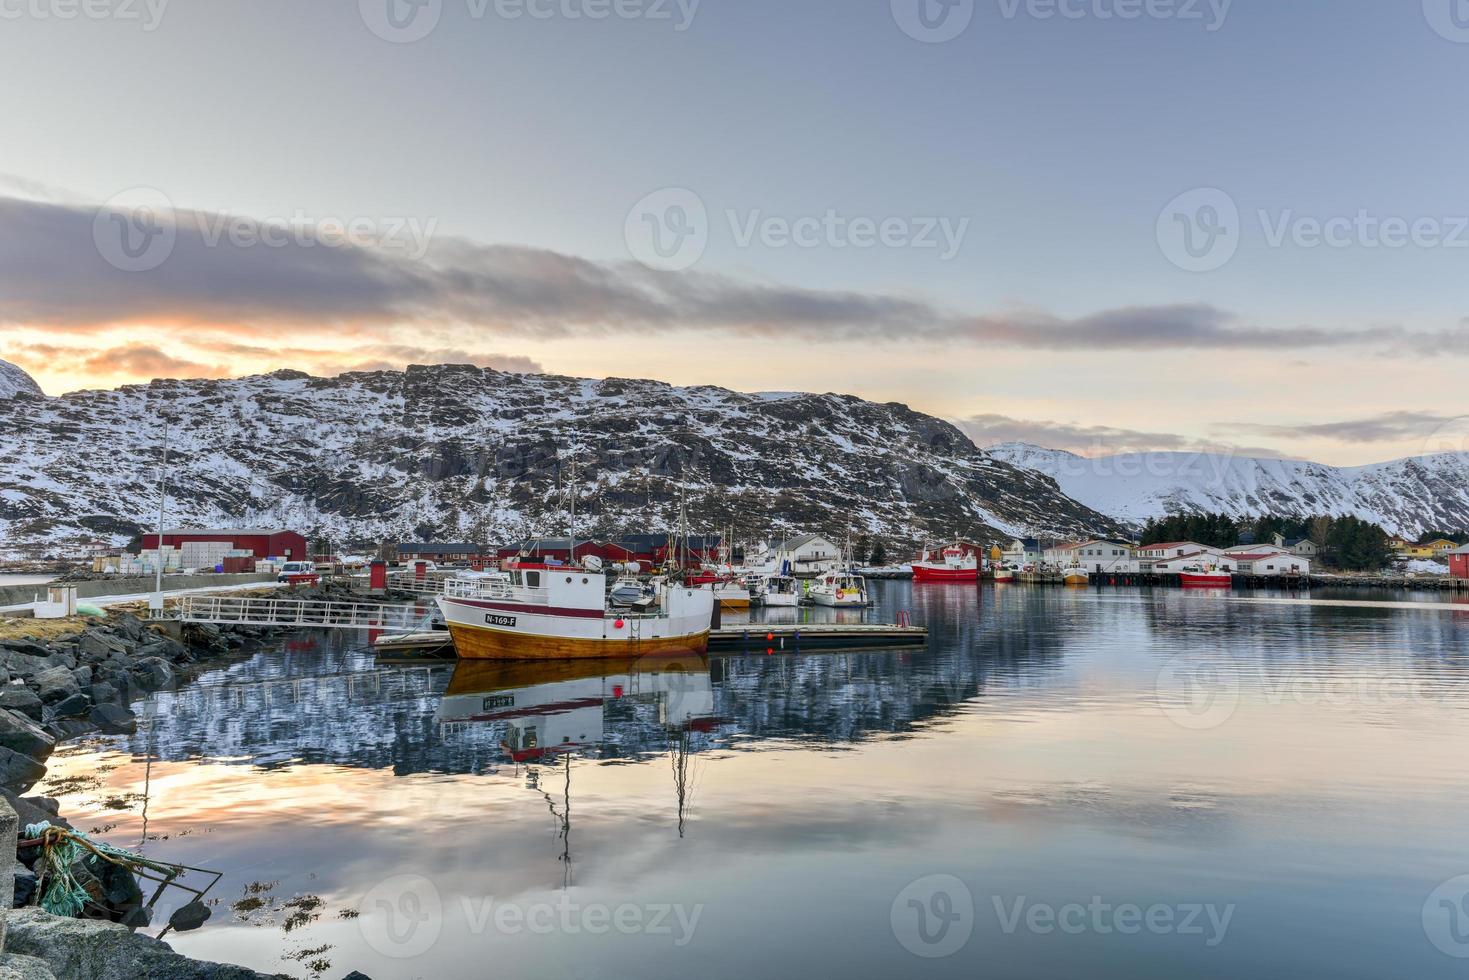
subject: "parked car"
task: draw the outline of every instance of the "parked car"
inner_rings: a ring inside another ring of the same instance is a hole
[[[315,574],[315,568],[314,563],[305,561],[288,561],[281,566],[277,576],[277,582],[288,582],[301,577]]]

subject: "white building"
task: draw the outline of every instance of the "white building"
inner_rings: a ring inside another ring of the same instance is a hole
[[[1310,559],[1285,551],[1270,549],[1242,553],[1232,552],[1227,556],[1238,564],[1238,574],[1249,576],[1264,577],[1310,575],[1311,563]]]
[[[1071,557],[1091,573],[1134,574],[1140,571],[1140,563],[1134,556],[1132,547],[1127,543],[1105,539],[1092,539],[1077,545],[1071,553]]]
[[[1224,554],[1223,550],[1189,541],[1174,541],[1138,546],[1135,556],[1141,572],[1160,572],[1164,571],[1156,567],[1158,563],[1181,557],[1197,555],[1207,555],[1218,556]]]
[[[770,573],[775,574],[783,571],[796,576],[813,576],[838,569],[841,557],[841,548],[826,539],[814,534],[797,535],[778,543],[771,554]]]
[[[1002,561],[1006,563],[1021,566],[1036,564],[1042,560],[1042,550],[1036,538],[1014,538],[1006,545],[1002,553]]]
[[[1286,538],[1282,535],[1277,533],[1273,537],[1275,548],[1303,558],[1311,559],[1316,557],[1319,551],[1317,545],[1308,538]]]

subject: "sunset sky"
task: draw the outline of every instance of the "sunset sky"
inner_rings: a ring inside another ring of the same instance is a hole
[[[84,13],[59,0],[0,3],[0,351],[52,394],[171,377],[225,377],[289,367],[325,374],[448,361],[582,376],[630,376],[741,389],[838,391],[905,403],[964,425],[980,445],[1014,438],[1091,453],[1217,445],[1350,465],[1463,448],[1463,376],[1469,360],[1464,284],[1469,263],[1468,131],[1447,107],[1469,76],[1469,29],[1451,16],[1453,0],[1198,0],[860,0],[846,4],[768,0],[260,0],[217,3],[99,0]]]

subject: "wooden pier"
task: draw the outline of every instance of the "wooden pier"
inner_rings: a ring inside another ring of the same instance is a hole
[[[752,654],[817,652],[824,651],[923,646],[928,642],[928,628],[919,626],[884,624],[743,624],[710,630],[709,654]],[[429,630],[381,636],[374,643],[374,650],[383,655],[419,657],[435,655],[430,651],[440,651],[444,656],[453,657],[452,642],[447,632]]]

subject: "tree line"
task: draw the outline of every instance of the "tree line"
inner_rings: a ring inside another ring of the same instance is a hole
[[[1387,565],[1393,556],[1388,533],[1380,526],[1353,516],[1319,515],[1305,518],[1273,515],[1237,520],[1225,514],[1196,513],[1175,515],[1147,521],[1140,542],[1144,545],[1170,541],[1191,541],[1217,548],[1229,548],[1246,542],[1270,545],[1276,533],[1287,539],[1308,539],[1317,546],[1320,558],[1330,565],[1346,570],[1377,570]]]

